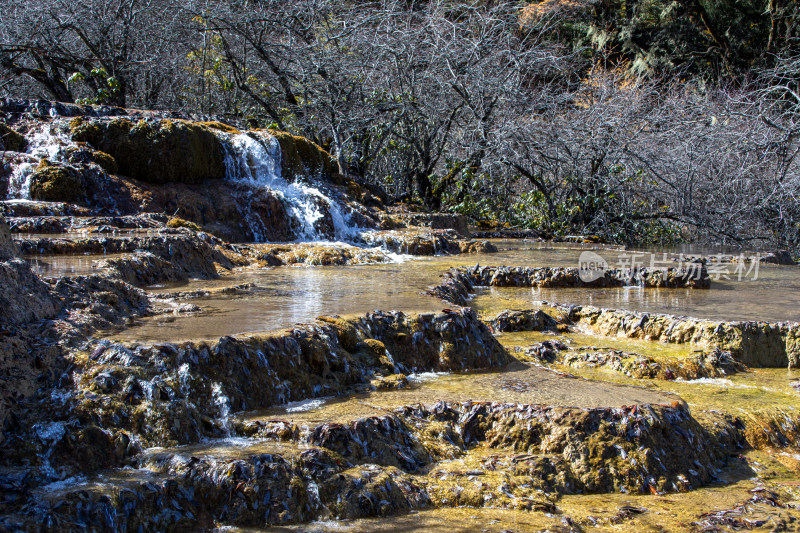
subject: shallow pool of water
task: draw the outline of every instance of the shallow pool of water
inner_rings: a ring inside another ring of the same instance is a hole
[[[108,254],[106,255],[58,255],[42,257],[36,256],[27,257],[26,259],[35,271],[40,275],[46,277],[76,276],[83,275],[89,275],[95,273],[95,266],[98,261],[105,259],[112,259],[121,257],[125,254]]]
[[[311,320],[322,314],[362,314],[376,309],[421,312],[440,310],[450,304],[422,294],[425,289],[438,283],[443,272],[452,267],[476,264],[522,266],[577,266],[580,254],[589,249],[613,253],[623,253],[617,249],[583,245],[557,245],[523,241],[494,241],[500,250],[497,254],[423,257],[392,264],[329,267],[285,267],[240,271],[214,281],[193,281],[178,285],[151,287],[152,292],[205,290],[246,283],[254,284],[255,289],[245,294],[233,295],[217,295],[191,300],[203,309],[202,313],[181,317],[170,316],[146,320],[112,337],[119,340],[150,342],[174,341],[188,339],[214,339],[224,335],[280,329]],[[480,313],[491,314],[504,310],[529,308],[538,300],[684,315],[723,320],[800,321],[800,267],[782,267],[761,265],[758,280],[714,281],[710,290],[617,288],[609,289],[542,289],[490,288],[480,289],[472,304]]]
[[[499,241],[500,253],[488,255],[439,256],[415,258],[404,262],[374,265],[315,267],[298,266],[241,271],[214,281],[193,281],[183,284],[150,287],[151,292],[206,290],[242,284],[252,284],[256,287],[248,293],[233,296],[219,295],[193,300],[205,312],[186,317],[163,317],[144,321],[139,325],[115,335],[114,339],[147,342],[173,341],[187,339],[211,339],[238,333],[273,330],[312,320],[322,314],[358,315],[375,310],[398,310],[406,312],[437,311],[450,305],[421,293],[439,282],[441,274],[449,268],[479,263],[542,266],[547,265],[572,266],[584,248],[578,245],[556,246],[515,241]]]
[[[682,289],[648,289],[629,287],[591,289],[581,288],[505,288],[489,287],[480,289],[472,303],[482,313],[493,314],[506,309],[525,309],[533,307],[533,302],[545,300],[570,305],[585,305],[688,316],[716,320],[800,321],[800,266],[787,266],[761,265],[758,279],[726,280],[713,280],[709,290]]]
[[[412,376],[408,386],[397,390],[369,392],[345,397],[324,399],[244,413],[237,415],[244,420],[287,419],[299,424],[311,426],[334,421],[346,422],[360,417],[384,415],[399,407],[416,404],[431,405],[442,399],[449,402],[486,401],[506,403],[537,404],[584,408],[609,407],[637,404],[670,404],[676,397],[641,387],[575,378],[545,369],[518,363],[500,371],[447,374],[424,374]]]

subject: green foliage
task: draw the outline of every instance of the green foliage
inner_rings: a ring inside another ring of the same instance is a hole
[[[99,67],[91,70],[88,75],[82,72],[75,72],[66,79],[67,86],[84,85],[93,95],[76,99],[76,103],[83,104],[103,104],[111,102],[122,92],[122,85],[118,78],[110,74],[103,68]]]
[[[680,228],[669,219],[667,210],[662,208],[663,217],[653,216],[648,202],[641,202],[638,209],[627,204],[620,196],[609,191],[598,191],[593,194],[573,192],[554,201],[551,206],[543,192],[535,189],[520,193],[514,191],[513,187],[501,185],[501,181],[485,173],[476,173],[466,168],[446,192],[444,204],[449,211],[461,214],[488,225],[532,229],[553,237],[561,237],[569,235],[597,235],[607,242],[644,245],[655,244],[672,244],[681,241]],[[569,183],[583,181],[572,177],[565,177],[562,192],[569,189]],[[618,167],[617,172],[625,171]]]
[[[576,49],[586,47],[600,55],[612,65],[625,65],[637,74],[670,75],[678,73],[706,79],[715,83],[723,79],[739,81],[750,75],[753,68],[770,65],[775,56],[792,49],[800,36],[800,12],[792,0],[689,0],[678,2],[671,0],[610,0],[598,3],[574,3],[563,9],[551,37]],[[549,23],[548,12],[527,20],[530,27]]]

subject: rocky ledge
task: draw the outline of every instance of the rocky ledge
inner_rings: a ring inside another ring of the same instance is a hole
[[[800,323],[780,323],[735,321],[731,322],[707,320],[663,314],[634,312],[625,310],[607,309],[590,306],[563,305],[550,302],[539,302],[543,308],[539,309],[505,311],[486,320],[495,332],[534,331],[566,331],[572,329],[587,330],[596,335],[637,339],[692,346],[709,353],[728,353],[740,364],[756,368],[797,367],[800,363]],[[616,356],[603,359],[613,360]]]
[[[225,435],[223,409],[242,410],[260,408],[313,397],[334,395],[369,383],[374,376],[419,371],[449,371],[506,366],[512,359],[471,311],[405,317],[402,313],[375,313],[356,319],[321,317],[318,322],[276,334],[221,338],[217,343],[188,343],[147,346],[89,342],[58,353],[68,369],[47,388],[25,401],[27,408],[13,411],[13,424],[6,423],[4,464],[27,464],[31,480],[40,475],[53,481],[115,463],[142,446],[187,444],[208,436]],[[80,457],[69,451],[93,438]],[[125,453],[121,456],[115,451],[123,440]],[[58,466],[57,471],[47,468],[51,461]]]
[[[719,378],[742,372],[750,371],[747,366],[733,358],[730,352],[726,352],[716,349],[709,352],[701,351],[684,358],[656,358],[636,353],[606,348],[590,349],[585,348],[573,349],[563,342],[554,339],[541,342],[516,350],[516,356],[521,360],[544,364],[556,364],[576,368],[603,368],[612,370],[636,379],[691,380],[706,378]]]
[[[598,334],[608,336],[618,336],[680,344],[692,344],[706,350],[719,350],[730,352],[735,359],[751,367],[798,367],[800,363],[800,324],[792,323],[748,322],[744,321],[724,322],[661,314],[641,313],[619,310],[604,309],[591,306],[556,306],[568,320],[586,327]]]
[[[465,306],[475,286],[561,288],[570,287],[597,288],[631,286],[639,286],[647,288],[685,288],[708,289],[710,285],[710,279],[704,263],[691,263],[685,268],[652,269],[647,267],[631,270],[610,269],[594,273],[590,279],[576,267],[529,267],[481,266],[453,268],[443,274],[443,279],[440,284],[429,289],[428,294],[438,297],[455,305]]]
[[[23,506],[2,518],[4,527],[32,529],[43,523],[54,529],[108,528],[113,530],[207,528],[217,523],[240,527],[260,527],[332,518],[343,519],[390,515],[421,508],[470,506],[558,512],[556,495],[612,492],[651,493],[690,490],[714,479],[740,441],[730,426],[710,432],[693,419],[684,405],[593,409],[558,408],[533,405],[441,402],[428,407],[410,405],[387,414],[338,423],[326,423],[302,429],[283,421],[271,421],[258,427],[267,440],[251,440],[227,449],[210,444],[146,451],[131,459],[133,468],[101,471],[90,478],[74,478],[33,490]],[[5,483],[10,487],[27,482],[6,475]]]

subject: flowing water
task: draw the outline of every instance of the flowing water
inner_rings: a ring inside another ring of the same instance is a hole
[[[231,134],[212,130],[222,143],[225,153],[225,179],[250,188],[253,195],[264,189],[281,199],[294,226],[296,241],[306,241],[327,238],[350,241],[358,237],[362,230],[350,223],[350,209],[332,193],[306,183],[287,180],[281,173],[281,150],[277,139],[265,130],[238,134]],[[79,147],[72,139],[66,123],[57,121],[41,124],[27,134],[29,143],[23,156],[24,161],[16,165],[9,179],[8,201],[30,201],[31,180],[41,159],[68,165],[67,150]],[[247,212],[249,205],[247,198],[243,198],[242,207],[259,243],[266,240],[258,219]],[[321,232],[316,223],[325,218],[330,218],[334,232],[332,236]]]
[[[9,179],[8,199],[30,200],[30,191],[31,179],[40,159],[46,159],[52,162],[65,160],[65,149],[76,146],[63,129],[52,123],[42,123],[26,135],[28,143],[26,154],[30,156],[30,160],[23,162],[15,167]]]
[[[187,299],[203,309],[187,317],[157,317],[108,336],[116,340],[143,342],[214,339],[224,335],[273,330],[312,320],[320,314],[358,315],[374,309],[415,312],[440,310],[448,304],[422,294],[447,268],[476,264],[534,266],[577,266],[579,255],[589,248],[617,253],[617,249],[570,244],[557,245],[515,241],[495,241],[499,254],[423,257],[388,264],[332,267],[284,267],[238,271],[214,281],[198,281],[149,287],[150,292],[170,295],[207,289],[209,296]],[[607,369],[543,368],[515,362],[507,368],[488,372],[411,375],[407,386],[396,390],[363,392],[339,397],[320,398],[254,411],[233,413],[224,390],[217,383],[212,385],[214,401],[209,415],[231,436],[234,428],[260,421],[289,420],[304,429],[331,422],[345,423],[361,417],[386,415],[401,406],[421,403],[485,401],[589,408],[671,403],[683,398],[694,412],[737,409],[744,417],[763,409],[779,409],[790,414],[800,409],[800,396],[791,383],[800,379],[800,370],[762,369],[714,380],[678,381],[637,380]],[[314,522],[310,524],[256,530],[222,526],[217,531],[302,531],[306,532],[427,531],[434,532],[568,530],[572,520],[595,524],[603,531],[683,531],[709,513],[740,508],[765,481],[797,497],[797,461],[791,456],[753,450],[720,473],[718,483],[692,492],[649,496],[625,494],[549,496],[559,509],[558,513],[485,508],[431,509],[388,518]],[[800,269],[762,265],[758,280],[714,282],[710,291],[639,289],[552,290],[481,288],[471,304],[486,315],[510,308],[529,308],[541,300],[726,319],[800,320]],[[76,482],[81,487],[102,491],[146,480],[161,462],[179,458],[242,459],[274,453],[293,458],[309,448],[303,441],[283,443],[254,438],[231,437],[189,446],[147,450],[139,459],[139,467]],[[694,354],[692,347],[596,336],[578,332],[558,336],[573,347],[622,350],[660,358],[681,358]],[[500,334],[500,342],[511,349],[555,337],[533,332]],[[51,271],[92,267],[69,257],[41,259]],[[748,516],[766,520],[784,519],[783,508],[751,507]],[[53,487],[46,496],[55,502],[61,491],[75,488]],[[242,287],[236,294],[222,294],[221,288]],[[477,449],[471,455],[497,451]],[[186,370],[185,381],[195,379]]]
[[[299,241],[314,240],[321,236],[315,224],[328,213],[333,223],[335,240],[350,240],[358,236],[360,230],[349,223],[349,215],[341,204],[327,195],[319,188],[297,182],[289,182],[282,176],[280,146],[276,138],[264,130],[234,135],[227,138],[226,172],[228,180],[249,185],[255,188],[267,189],[279,195],[288,209],[289,214],[299,226],[296,236]]]

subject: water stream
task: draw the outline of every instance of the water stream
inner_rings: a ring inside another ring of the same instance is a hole
[[[350,223],[350,210],[341,200],[334,197],[334,193],[306,183],[288,180],[282,175],[280,146],[276,138],[266,131],[255,131],[238,134],[230,134],[214,130],[225,150],[225,179],[250,189],[249,196],[263,191],[278,196],[286,208],[297,241],[313,241],[323,239],[351,241],[359,237],[361,229]],[[71,138],[66,124],[58,121],[40,124],[28,134],[29,144],[23,157],[27,160],[16,165],[9,179],[8,199],[14,201],[30,201],[31,179],[41,159],[68,165],[67,149],[79,147]],[[247,197],[240,204],[258,242],[266,242],[266,233],[259,218],[250,212]],[[320,224],[324,220],[330,223],[333,230],[332,234]]]

